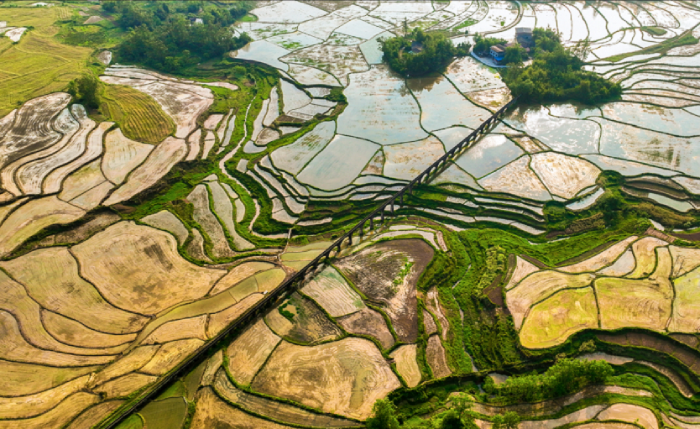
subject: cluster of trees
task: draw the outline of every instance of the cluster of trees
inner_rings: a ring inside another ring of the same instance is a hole
[[[97,79],[93,74],[88,72],[70,82],[66,91],[73,96],[75,102],[81,104],[88,109],[95,109],[99,108],[99,98],[98,91],[99,83]]]
[[[416,77],[443,70],[455,56],[465,56],[469,54],[471,48],[471,44],[461,43],[455,47],[444,34],[426,33],[415,27],[412,32],[407,35],[381,40],[383,54],[383,58],[393,70],[405,76]],[[420,52],[412,53],[412,45],[416,41],[420,46]]]
[[[429,419],[423,420],[413,420],[402,425],[397,417],[396,409],[389,399],[380,399],[374,405],[373,416],[366,421],[366,429],[478,429],[475,420],[475,415],[471,410],[472,400],[464,393],[450,397],[449,404],[450,408],[446,411],[435,415]],[[495,415],[492,421],[492,429],[518,429],[520,418],[517,413],[508,412],[502,415]]]
[[[564,396],[578,391],[590,385],[599,384],[603,382],[609,377],[613,375],[613,369],[607,362],[595,360],[588,361],[565,358],[559,360],[544,373],[513,377],[510,378],[500,385],[495,385],[490,377],[483,387],[487,393],[495,395],[510,403],[532,402]]]
[[[228,52],[241,48],[252,40],[245,34],[235,37],[230,25],[245,15],[251,6],[245,1],[230,9],[218,8],[209,8],[201,12],[199,3],[179,7],[183,10],[171,10],[165,2],[150,8],[129,2],[106,2],[101,6],[110,13],[118,13],[117,25],[130,32],[115,50],[119,61],[139,63],[158,70],[173,72],[211,59],[220,58]],[[187,14],[198,13],[197,17],[202,19],[202,24],[193,23]]]
[[[587,104],[596,104],[619,98],[622,92],[622,87],[618,84],[607,80],[595,73],[582,70],[586,48],[572,49],[564,48],[557,33],[549,29],[534,28],[533,35],[535,46],[532,51],[533,63],[528,67],[523,67],[521,63],[517,62],[506,70],[503,78],[514,96],[518,96],[522,102],[533,103],[563,101],[577,101]]]

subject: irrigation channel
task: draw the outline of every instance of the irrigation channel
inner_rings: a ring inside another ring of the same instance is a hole
[[[409,183],[386,200],[310,262],[291,277],[265,296],[196,352],[191,355],[135,399],[123,405],[96,427],[100,429],[113,429],[139,408],[158,396],[169,384],[201,363],[224,340],[232,340],[234,336],[252,321],[255,320],[272,307],[290,295],[316,273],[319,265],[341,251],[343,244],[352,245],[354,236],[363,237],[368,223],[370,232],[375,229],[375,223],[383,224],[388,211],[393,217],[397,202],[403,206],[404,196],[412,194],[414,186],[427,182],[439,174],[447,166],[448,162],[456,158],[465,150],[471,147],[480,136],[487,133],[497,123],[499,118],[518,100],[514,98],[484,122],[468,136],[428,167]]]

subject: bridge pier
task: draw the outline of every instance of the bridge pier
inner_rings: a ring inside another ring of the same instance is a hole
[[[352,231],[348,236],[348,243],[351,247],[352,243]]]

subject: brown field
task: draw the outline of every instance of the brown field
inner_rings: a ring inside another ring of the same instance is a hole
[[[203,315],[197,317],[189,318],[168,322],[155,329],[141,344],[160,344],[176,340],[192,338],[204,340],[207,340],[208,338],[205,332],[207,320],[207,316]]]
[[[648,409],[637,405],[620,403],[612,405],[597,416],[597,420],[615,420],[624,421],[640,425],[645,428],[658,428],[659,424],[654,413]]]
[[[96,371],[99,367],[87,367],[67,368],[50,367],[24,363],[12,362],[0,360],[0,372],[3,376],[0,379],[0,391],[2,391],[4,396],[21,396],[34,394],[51,389],[82,376]]]
[[[136,373],[130,373],[107,382],[93,389],[94,392],[106,395],[107,398],[115,398],[124,397],[156,381],[159,377]]]
[[[431,368],[434,378],[443,378],[452,374],[448,364],[447,365],[446,353],[438,335],[431,335],[429,338],[426,350],[426,358],[427,362]]]
[[[274,265],[266,262],[245,262],[232,268],[225,276],[220,279],[209,293],[210,295],[214,295],[228,289],[242,281],[261,271],[274,268]]]
[[[361,310],[346,316],[337,319],[337,322],[349,333],[360,335],[367,335],[377,339],[385,350],[390,348],[394,345],[395,341],[391,332],[387,326],[386,322],[381,314],[376,311],[366,307]]]
[[[520,340],[522,345],[527,348],[536,349],[551,347],[562,343],[574,333],[584,329],[598,327],[598,316],[595,296],[592,287],[561,290],[545,300],[533,306],[523,324],[520,334]]]
[[[214,387],[217,394],[229,401],[247,410],[257,414],[269,417],[277,421],[305,426],[329,428],[336,427],[346,427],[359,426],[359,424],[352,421],[336,418],[321,414],[314,413],[301,408],[268,399],[245,392],[235,387],[230,381],[223,370],[219,370],[216,376]]]
[[[567,288],[579,288],[590,285],[594,278],[593,274],[571,274],[549,271],[543,271],[532,274],[524,279],[521,283],[506,293],[506,299],[507,305],[513,316],[516,329],[520,329],[522,325],[523,319],[530,307],[534,304],[552,295],[558,291]]]
[[[297,343],[312,345],[321,342],[338,339],[342,335],[342,331],[329,319],[324,312],[319,309],[315,303],[295,292],[278,307],[269,312],[265,317],[265,321],[269,328],[279,336]],[[280,307],[293,315],[293,321],[289,320],[279,312]]]
[[[177,242],[173,236],[162,231],[128,222],[119,222],[73,248],[72,252],[80,262],[82,275],[96,286],[105,297],[119,307],[145,314],[154,314],[179,303],[204,296],[218,279],[224,275],[225,271],[198,267],[183,259],[177,252]],[[141,269],[148,266],[148,270]]]
[[[419,239],[409,239],[384,242],[367,248],[353,255],[340,260],[337,265],[355,285],[360,290],[369,298],[381,305],[389,317],[399,340],[410,343],[416,341],[418,333],[416,287],[420,275],[432,259],[434,252],[431,246]],[[403,273],[406,267],[410,267],[407,273]]]
[[[556,269],[565,272],[572,273],[593,272],[612,264],[627,248],[627,246],[636,240],[637,236],[633,236],[615,244],[598,254],[581,262]]]
[[[246,413],[237,408],[230,406],[215,395],[211,388],[203,388],[197,395],[197,402],[196,410],[190,428],[195,429],[234,428],[242,428],[251,429],[258,428],[281,429],[291,429],[291,427],[278,424]]]
[[[219,369],[223,363],[223,351],[219,350],[207,361],[207,365],[202,377],[200,385],[203,386],[208,386],[214,382],[215,376]]]
[[[254,390],[293,400],[324,411],[365,420],[370,415],[373,404],[378,398],[383,398],[391,391],[400,387],[400,383],[374,344],[367,340],[358,338],[348,338],[335,342],[311,347],[294,345],[286,342],[281,343],[255,378],[252,385]]]
[[[211,259],[206,255],[204,248],[204,239],[200,232],[196,228],[191,230],[192,239],[186,249],[188,254],[192,257],[200,261],[204,261],[210,263],[212,263]]]
[[[673,270],[672,277],[674,278],[679,277],[691,271],[700,266],[700,249],[685,248],[674,246],[668,246],[673,259]]]
[[[58,341],[46,331],[41,319],[41,307],[28,296],[24,287],[8,278],[4,273],[0,271],[0,283],[4,291],[0,296],[0,308],[12,313],[16,319],[26,340],[37,347],[49,350],[72,354],[85,355],[115,355],[121,352],[124,347],[120,346],[115,348],[84,348],[67,345]]]
[[[193,218],[204,230],[212,242],[212,256],[216,258],[223,258],[235,256],[235,252],[230,247],[222,226],[210,208],[210,201],[206,186],[199,183],[187,197],[188,201],[193,204],[194,208]]]
[[[21,206],[9,215],[0,226],[0,257],[4,257],[35,234],[44,228],[53,225],[70,223],[80,218],[86,213],[82,210],[60,200],[54,195],[32,200]]]
[[[423,312],[423,322],[425,333],[428,336],[438,332],[437,324],[433,318],[432,314],[425,310]]]
[[[407,386],[411,388],[417,386],[420,382],[422,377],[416,360],[417,348],[415,344],[401,345],[389,355],[395,361],[396,369]]]
[[[113,356],[81,356],[39,349],[26,341],[22,335],[17,321],[10,313],[0,310],[0,330],[3,334],[0,338],[0,358],[18,362],[33,363],[58,366],[89,366],[105,364],[112,360]]]
[[[11,397],[4,397],[0,398],[0,419],[20,419],[33,417],[46,412],[53,408],[67,397],[85,388],[90,377],[89,374],[68,382],[49,390],[27,396]]]
[[[530,274],[540,269],[526,260],[518,256],[516,259],[516,265],[514,270],[506,286],[506,290],[509,290],[520,282],[524,278]]]
[[[106,207],[129,199],[155,184],[172,169],[172,167],[183,159],[187,153],[188,149],[187,145],[184,140],[168,137],[154,149],[142,164],[134,169],[124,184],[111,194],[109,198],[103,203]]]
[[[55,338],[63,343],[79,347],[86,347],[88,348],[97,346],[104,347],[109,347],[126,346],[136,338],[136,334],[130,334],[116,335],[99,332],[88,328],[82,324],[58,314],[47,310],[42,310],[41,316],[42,322],[48,332]]]
[[[65,201],[69,201],[77,197],[95,187],[103,183],[107,180],[103,174],[101,168],[101,159],[97,159],[82,167],[67,177],[63,183],[63,189],[59,195],[59,198]]]
[[[441,333],[441,339],[446,340],[449,332],[450,326],[449,322],[445,316],[442,306],[439,301],[439,295],[436,287],[434,286],[426,293],[426,300],[425,304],[428,311],[435,315],[440,325]]]
[[[0,429],[15,429],[19,427],[23,429],[40,429],[61,427],[70,421],[88,407],[99,402],[100,398],[99,396],[83,392],[78,392],[68,397],[54,408],[47,412],[39,416],[18,421],[14,420],[0,421]]]
[[[102,95],[100,108],[104,116],[116,122],[128,138],[141,142],[155,144],[159,143],[166,137],[174,132],[175,128],[173,121],[162,109],[158,103],[150,96],[142,92],[123,85],[105,85]]]
[[[115,186],[109,182],[104,182],[72,200],[70,202],[84,210],[88,211],[98,206]]]
[[[229,371],[238,383],[249,385],[258,371],[281,340],[281,338],[274,334],[267,326],[263,320],[259,320],[248,328],[230,344],[226,352],[229,358]]]
[[[122,376],[137,370],[142,367],[151,360],[160,348],[160,345],[150,345],[148,346],[141,346],[134,349],[120,359],[116,361],[112,364],[99,371],[91,381],[91,386],[97,386],[111,380]]]
[[[104,151],[101,166],[104,176],[111,182],[118,185],[124,181],[129,173],[146,160],[148,156],[154,148],[154,146],[142,143],[126,138],[123,134],[121,129],[117,129],[108,133],[104,140]]]
[[[261,299],[264,298],[262,294],[255,293],[246,297],[235,305],[227,309],[210,315],[209,322],[207,328],[207,336],[212,337],[222,330]]]
[[[166,373],[176,366],[177,364],[204,344],[204,341],[197,339],[185,339],[164,344],[160,348],[149,362],[140,369],[140,372],[153,375],[161,375]]]
[[[122,405],[125,401],[117,400],[113,400],[109,401],[106,401],[89,408],[83,412],[65,428],[67,429],[90,429],[99,423],[103,419]]]
[[[179,245],[183,245],[185,242],[189,234],[188,230],[179,218],[167,210],[163,210],[154,214],[141,218],[139,221],[155,228],[167,231],[173,234],[177,238]]]
[[[360,296],[350,287],[342,276],[332,267],[326,267],[301,289],[301,292],[313,299],[333,317],[338,317],[353,313],[365,307]]]
[[[636,266],[633,272],[626,277],[631,278],[640,278],[645,277],[651,273],[654,269],[656,264],[656,254],[655,250],[657,247],[669,245],[667,242],[654,237],[645,237],[632,244],[632,248],[636,261]]]

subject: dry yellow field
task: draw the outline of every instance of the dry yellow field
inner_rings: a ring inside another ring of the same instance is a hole
[[[408,344],[399,347],[389,355],[396,363],[396,369],[408,387],[415,387],[421,382],[421,374],[416,360],[417,346],[414,344]]]
[[[324,411],[365,420],[370,414],[374,402],[400,386],[399,381],[374,344],[368,340],[356,338],[347,338],[336,342],[311,347],[282,342],[273,353],[265,365],[256,376],[252,384],[253,389],[265,393],[293,400]]]
[[[520,339],[523,346],[534,349],[548,348],[562,343],[574,333],[587,328],[598,328],[598,318],[596,302],[593,290],[590,286],[583,288],[562,290],[531,308],[520,332]]]
[[[199,267],[183,259],[177,251],[177,242],[173,236],[162,231],[128,222],[119,222],[92,237],[88,240],[73,247],[72,252],[80,262],[83,276],[97,287],[104,296],[119,307],[143,314],[154,314],[180,303],[202,297],[210,290],[214,283],[226,273],[225,271]],[[141,269],[148,266],[148,270]]]
[[[248,328],[230,344],[226,352],[229,358],[229,371],[237,382],[243,384],[250,384],[258,371],[281,340],[281,338],[274,334],[267,326],[262,319]]]

